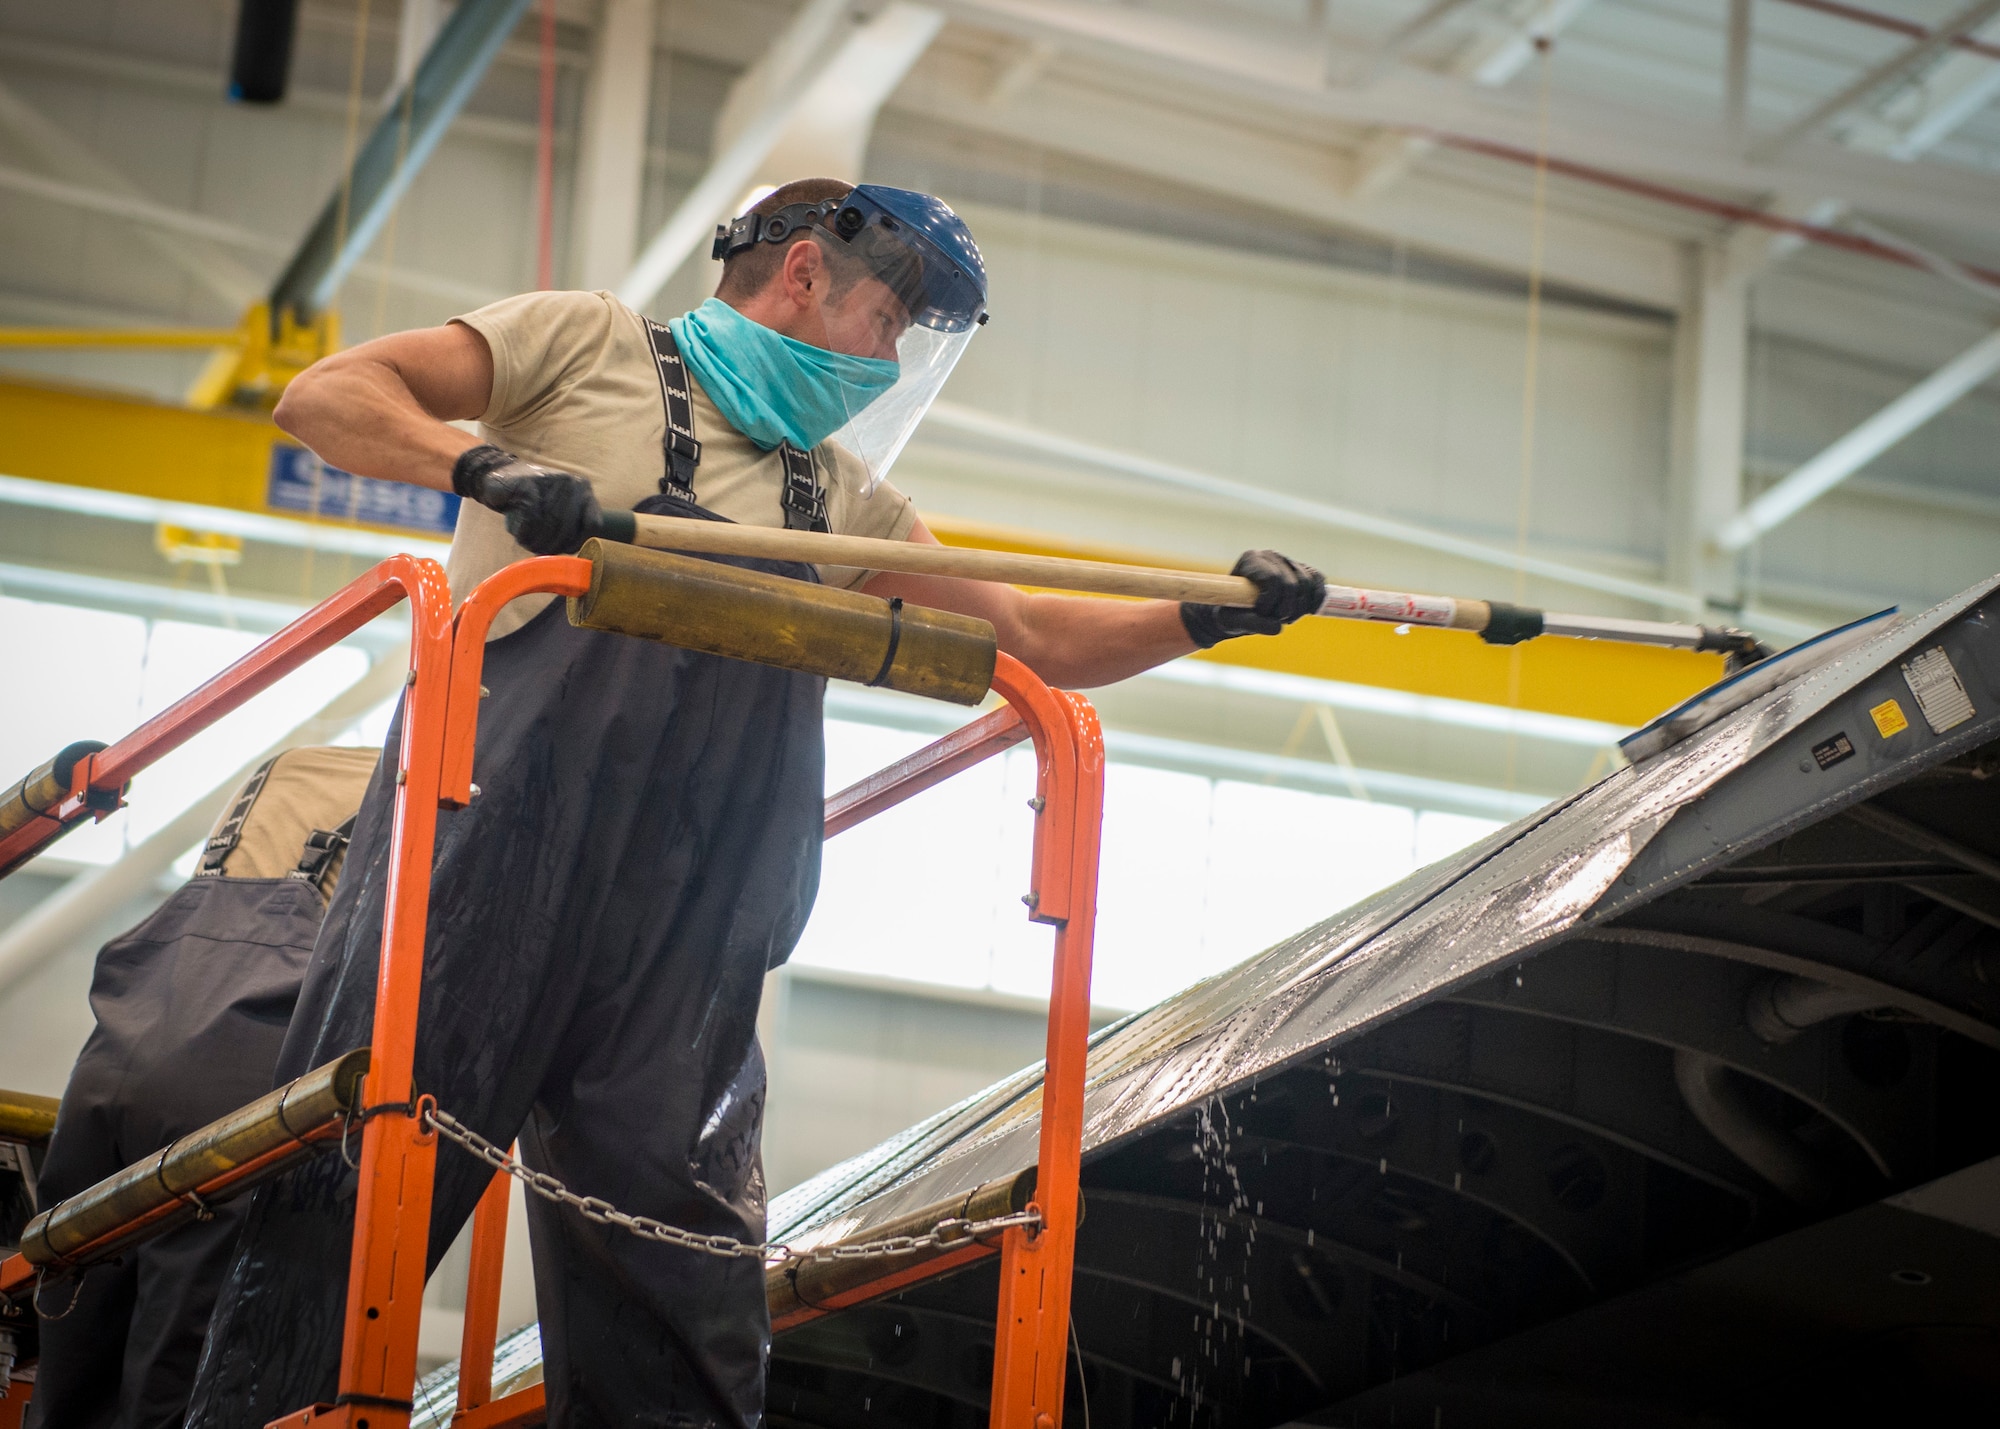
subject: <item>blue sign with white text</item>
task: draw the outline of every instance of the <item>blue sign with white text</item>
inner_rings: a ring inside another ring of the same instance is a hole
[[[449,538],[453,534],[461,498],[452,493],[396,482],[360,477],[325,464],[310,450],[278,442],[272,448],[266,501],[271,510],[296,512],[326,519],[397,528]]]

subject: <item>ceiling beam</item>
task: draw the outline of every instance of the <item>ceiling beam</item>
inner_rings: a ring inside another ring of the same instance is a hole
[[[136,227],[174,234],[247,251],[277,255],[292,252],[293,243],[217,219],[160,204],[148,198],[101,190],[0,165],[0,188],[130,223]],[[357,274],[385,280],[400,288],[479,306],[505,295],[501,292],[438,275],[365,262],[354,269]]]
[[[1947,48],[2000,13],[2000,0],[1977,0],[1933,32],[1867,72],[1799,118],[1774,137],[1759,142],[1752,151],[1763,160],[1775,157],[1797,140],[1816,131],[1851,108],[1940,55]]]
[[[931,6],[893,0],[847,37],[839,52],[810,86],[757,173],[758,182],[776,185],[807,174],[858,182],[877,117],[884,103],[926,51],[944,24],[944,16]]]
[[[440,29],[412,77],[357,151],[269,294],[272,318],[289,310],[302,320],[314,319],[332,305],[344,281],[376,237],[483,77],[527,5],[527,0],[464,0]]]
[[[571,263],[577,286],[589,290],[608,288],[628,271],[635,255],[644,186],[655,52],[656,0],[605,0],[593,39],[593,63],[585,87],[572,223]]]
[[[1752,0],[1730,0],[1727,18],[1724,101],[1725,126],[1731,136],[1740,142],[1747,132],[1753,34]]]
[[[1989,269],[1973,268],[1941,255],[1926,247],[1858,216],[1845,215],[1845,225],[1865,238],[1905,255],[1917,266],[1990,302],[2000,302],[2000,275]]]
[[[1351,195],[1353,165],[1312,134],[1240,124],[1203,103],[1164,103],[1143,83],[1124,90],[1077,66],[1061,66],[1035,80],[1033,94],[997,104],[973,97],[990,92],[989,62],[960,45],[944,46],[926,61],[921,84],[906,85],[891,106],[929,121],[942,120],[1040,150],[1051,150],[1333,225],[1516,274],[1525,267],[1530,216],[1526,184],[1510,194],[1500,185],[1454,181],[1443,174],[1419,173],[1387,194],[1362,202]],[[1555,177],[1617,192],[1699,216],[1683,222],[1682,233],[1700,242],[1748,225],[1770,232],[1772,260],[1815,244],[1909,267],[2000,279],[1851,226],[1833,226],[1849,209],[1847,202],[1745,204],[1558,157],[1547,164]],[[1558,191],[1545,217],[1544,279],[1661,309],[1676,311],[1684,299],[1679,241],[1645,223],[1642,209],[1627,222],[1585,211]],[[1526,169],[1537,162],[1531,149],[1454,137],[1441,144]]]
[[[73,45],[7,35],[0,62],[106,81],[122,86],[173,96],[225,115],[241,113],[223,97],[213,69]],[[474,139],[532,150],[540,141],[536,122],[460,112],[451,129],[452,140]],[[333,120],[335,135],[343,131],[349,104],[345,92],[293,84],[284,103],[284,110]],[[363,98],[363,118],[372,121],[394,106],[396,93]],[[555,134],[558,154],[564,153],[573,141],[566,125]]]
[[[1390,128],[1428,136],[1458,134],[1533,150],[1543,134],[1538,96],[1493,89],[1404,65],[1364,88],[1322,84],[1316,45],[1286,43],[1147,11],[1058,0],[935,0],[951,17],[965,24],[1026,39],[1046,39],[1111,64],[1227,96],[1246,118],[1269,116],[1272,127],[1283,127],[1286,115],[1308,114],[1339,123]],[[1551,153],[1576,161],[1743,194],[1816,193],[1837,196],[1860,208],[1918,222],[1986,232],[2000,206],[2000,175],[1917,166],[1859,152],[1827,139],[1803,136],[1788,147],[1781,163],[1745,156],[1731,139],[1722,116],[1673,115],[1666,123],[1658,111],[1557,90],[1548,97]]]
[[[1451,74],[1485,87],[1496,88],[1509,84],[1536,55],[1588,8],[1592,0],[1541,0],[1524,24],[1510,33],[1487,37],[1467,48],[1451,66]],[[1435,142],[1425,137],[1391,131],[1373,139],[1352,183],[1353,196],[1363,200],[1383,193],[1435,147]]]
[[[1592,0],[1542,0],[1514,32],[1479,46],[1454,71],[1487,88],[1504,86],[1525,69],[1540,49],[1559,35],[1591,6]]]
[[[734,84],[716,121],[717,154],[706,172],[642,252],[617,290],[621,299],[636,309],[649,305],[691,255],[704,246],[716,224],[735,215],[755,184],[772,184],[814,172],[859,181],[861,161],[882,104],[926,50],[944,22],[933,7],[896,0],[842,37],[836,28],[848,13],[847,0],[811,0],[757,63]]]
[[[1851,145],[1902,160],[1917,159],[1946,139],[2000,96],[2000,64],[1987,55],[1958,51],[1941,58],[1921,79],[1889,97],[1866,119],[1851,126],[1846,137]],[[1983,38],[2000,42],[2000,23],[1989,23],[1979,34]]]
[[[1242,125],[1202,104],[1177,103],[1149,83],[1109,86],[1066,62],[1055,64],[1027,90],[1001,103],[986,102],[994,79],[992,63],[960,43],[933,49],[920,70],[923,82],[906,84],[890,100],[891,109],[921,122],[926,134],[935,134],[938,121],[1037,150],[1065,154],[1253,206],[1455,257],[1503,273],[1523,272],[1528,255],[1529,195],[1500,184],[1462,184],[1422,171],[1375,200],[1360,203],[1350,194],[1351,161],[1315,134],[1283,121]],[[1544,280],[1670,312],[1681,303],[1680,255],[1672,237],[1556,204],[1547,215]]]
[[[1738,552],[1788,519],[2000,371],[2000,331],[1995,331],[1908,391],[1762,493],[1718,531],[1714,544],[1724,552]]]
[[[809,0],[774,39],[763,56],[733,83],[716,122],[716,152],[712,162],[675,211],[647,243],[617,289],[618,296],[634,309],[645,309],[693,253],[709,239],[716,224],[730,215],[804,100],[804,92],[829,63],[835,27],[848,13],[847,0]]]
[[[1436,29],[1441,23],[1466,6],[1471,0],[1432,0],[1423,10],[1388,35],[1368,57],[1371,62],[1379,64],[1399,57],[1416,42]]]
[[[12,139],[11,149],[56,182],[97,191],[130,206],[157,207],[143,189],[81,141],[77,140],[5,85],[0,85],[0,130]],[[217,244],[213,235],[198,236],[186,230],[172,231],[157,225],[139,230],[137,235],[164,259],[234,311],[255,300],[261,289],[260,278]]]
[[[1921,40],[1930,33],[1926,25],[1916,21],[1839,0],[1779,0],[1784,4]],[[1953,47],[2000,60],[2000,46],[1987,37],[1961,36],[1952,41]]]

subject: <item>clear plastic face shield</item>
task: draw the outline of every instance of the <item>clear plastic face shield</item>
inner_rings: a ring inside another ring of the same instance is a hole
[[[865,185],[808,213],[769,215],[757,232],[748,228],[755,220],[740,220],[728,234],[731,243],[765,241],[786,237],[790,230],[807,223],[823,257],[827,281],[817,289],[825,348],[857,359],[842,387],[847,420],[827,438],[853,454],[865,472],[858,495],[871,496],[911,437],[980,325],[986,321],[986,275],[980,254],[963,222],[940,200],[912,191]]]

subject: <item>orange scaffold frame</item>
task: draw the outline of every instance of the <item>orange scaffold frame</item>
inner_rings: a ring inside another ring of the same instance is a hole
[[[437,810],[469,804],[486,635],[500,609],[524,594],[582,595],[589,589],[590,562],[571,556],[519,561],[480,584],[453,618],[443,569],[433,560],[396,555],[378,565],[129,736],[76,764],[69,795],[46,816],[0,840],[0,874],[17,866],[74,821],[115,809],[132,775],[404,599],[411,606],[411,644],[366,1107],[391,1110],[365,1119],[337,1401],[303,1408],[272,1428],[405,1429],[411,1412],[436,1143],[413,1093],[412,1070]],[[1037,1181],[1032,1201],[1041,1224],[1003,1231],[990,1423],[998,1429],[1056,1429],[1061,1424],[1079,1181],[1104,762],[1102,736],[1093,707],[1080,695],[1054,690],[1003,652],[992,685],[1008,704],[827,800],[825,833],[834,835],[1027,738],[1035,744],[1038,768],[1029,917],[1056,928]],[[507,1207],[504,1176],[497,1176],[476,1210],[455,1429],[488,1429],[535,1422],[546,1413],[541,1385],[493,1401],[491,1379]],[[859,1303],[994,1253],[975,1244],[836,1296],[826,1309]],[[17,1255],[0,1265],[0,1294],[16,1293],[34,1281],[34,1271]],[[196,1189],[197,1196],[219,1191],[256,1168],[242,1167]]]

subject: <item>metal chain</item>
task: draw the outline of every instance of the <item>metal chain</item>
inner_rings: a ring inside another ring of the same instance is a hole
[[[550,1202],[570,1206],[591,1222],[619,1228],[642,1238],[722,1258],[754,1259],[777,1264],[818,1260],[903,1255],[925,1249],[956,1246],[1015,1226],[1038,1227],[1043,1223],[1039,1211],[1029,1210],[977,1221],[956,1217],[944,1218],[925,1234],[896,1236],[875,1241],[816,1248],[801,1253],[782,1243],[752,1243],[721,1235],[701,1235],[654,1219],[627,1214],[601,1198],[579,1196],[552,1175],[532,1170],[502,1149],[433,1105],[425,1105],[422,1115],[431,1129],[484,1162],[522,1182],[528,1190]]]

